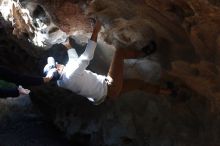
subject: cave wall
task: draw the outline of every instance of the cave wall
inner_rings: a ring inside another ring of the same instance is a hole
[[[219,89],[219,70],[220,29],[219,27],[220,21],[219,0],[209,0],[153,0],[111,0],[113,1],[101,0],[90,1],[84,0],[51,0],[43,1],[38,1],[50,14],[55,24],[62,30],[68,34],[76,36],[82,36],[84,41],[80,45],[85,43],[90,34],[91,27],[87,19],[89,17],[97,17],[103,24],[102,34],[99,38],[100,42],[98,50],[104,54],[104,64],[99,64],[100,57],[94,64],[94,66],[98,64],[100,72],[105,72],[114,51],[115,47],[125,47],[128,49],[139,49],[148,43],[152,39],[157,43],[158,49],[156,53],[147,59],[155,61],[162,69],[164,79],[174,80],[177,84],[184,85],[189,92],[186,96],[190,99],[184,102],[179,102],[169,97],[161,97],[145,94],[141,92],[133,92],[120,96],[118,100],[114,102],[108,101],[99,106],[94,106],[85,99],[67,91],[56,87],[54,85],[32,88],[32,100],[43,112],[51,120],[59,127],[74,144],[87,145],[107,145],[111,146],[124,145],[133,145],[137,146],[150,145],[213,145],[219,145],[220,117],[219,100],[220,96]],[[12,67],[28,70],[28,68],[21,65],[14,66],[15,59],[8,59],[13,55],[11,46],[5,53],[1,47],[1,62]],[[45,56],[41,55],[29,62],[23,63],[27,66],[34,63],[37,67],[31,70],[39,74],[39,69],[42,65],[41,61],[45,59],[48,54],[44,52]],[[20,48],[15,54],[23,58],[27,58],[19,50],[25,50],[29,56],[34,56],[30,50]],[[106,45],[111,51],[106,51]],[[41,50],[39,47],[33,50]],[[96,58],[100,55],[96,53]],[[50,50],[54,50],[53,46]],[[92,65],[91,69],[95,69]]]

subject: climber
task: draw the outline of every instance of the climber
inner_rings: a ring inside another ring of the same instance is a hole
[[[83,54],[78,57],[78,56],[74,48],[70,44],[70,39],[63,43],[63,44],[67,49],[69,59],[66,65],[59,64],[55,64],[55,61],[52,61],[55,68],[47,67],[51,65],[48,64],[45,66],[44,71],[47,76],[52,79],[57,80],[57,84],[58,86],[72,91],[78,94],[86,97],[96,105],[102,103],[107,96],[110,99],[114,99],[124,92],[135,90],[142,90],[146,92],[161,95],[169,95],[173,92],[167,88],[162,88],[157,85],[153,85],[137,79],[123,79],[123,60],[125,59],[141,57],[146,55],[145,51],[129,50],[121,48],[117,48],[110,66],[109,71],[107,76],[97,74],[90,71],[86,69],[93,57],[95,49],[97,45],[97,40],[98,34],[101,28],[101,25],[99,21],[96,21],[91,38],[90,39]],[[147,50],[147,56],[149,53]],[[53,70],[53,73],[50,71]]]
[[[0,90],[0,98],[13,97],[17,97],[20,95],[26,95],[30,93],[30,90],[24,88],[21,86],[32,86],[41,85],[50,81],[50,78],[46,77],[42,77],[26,75],[18,73],[5,67],[1,66],[0,67],[0,80],[2,80],[14,83],[17,85],[16,87],[6,88],[1,87]]]

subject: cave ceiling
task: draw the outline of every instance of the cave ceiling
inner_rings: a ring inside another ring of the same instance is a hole
[[[215,104],[219,101],[220,95],[218,86],[220,81],[219,75],[220,67],[219,69],[220,62],[219,58],[220,54],[220,4],[218,0],[134,0],[92,0],[41,0],[37,1],[31,0],[22,0],[19,4],[9,0],[1,0],[1,15],[5,18],[7,23],[3,24],[17,29],[11,29],[11,32],[17,39],[24,38],[42,50],[48,50],[52,45],[64,41],[68,35],[83,36],[88,37],[91,31],[91,27],[88,18],[98,18],[103,24],[102,34],[100,40],[114,48],[123,47],[129,49],[140,49],[152,40],[156,42],[158,49],[154,55],[156,62],[161,65],[165,75],[172,78],[178,78],[188,86],[199,94],[213,98]],[[22,12],[18,10],[20,8],[24,10]],[[22,18],[17,22],[16,18]],[[11,8],[6,6],[11,4]]]

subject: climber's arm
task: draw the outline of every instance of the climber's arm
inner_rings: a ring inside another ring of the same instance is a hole
[[[0,88],[0,98],[13,97],[18,97],[20,95],[26,95],[30,93],[30,90],[26,89],[21,86],[17,86],[19,87],[4,88]]]
[[[98,35],[101,29],[101,23],[97,20],[96,19],[96,23],[94,28],[93,31],[92,35],[90,39],[91,40],[95,42],[97,42]]]
[[[90,62],[93,58],[95,50],[97,46],[97,39],[99,32],[101,28],[101,23],[98,21],[96,21],[95,28],[94,26],[93,32],[91,36],[90,40],[89,40],[85,50],[80,56],[78,60],[78,66],[79,64],[78,71],[81,72],[86,69]]]
[[[39,76],[35,76],[23,74],[10,69],[3,66],[0,66],[0,79],[3,80],[14,83],[18,85],[31,86],[41,85],[44,84],[44,80],[43,78]]]
[[[16,97],[19,96],[19,92],[17,88],[16,87],[14,88],[0,88],[0,98],[12,97]]]

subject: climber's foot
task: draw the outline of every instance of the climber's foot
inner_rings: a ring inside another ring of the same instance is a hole
[[[150,41],[149,44],[148,44],[141,49],[145,54],[145,57],[150,55],[154,53],[155,51],[156,53],[157,47],[157,46],[155,42],[154,41]]]
[[[174,83],[170,81],[167,81],[166,84],[167,88],[171,90],[170,99],[171,102],[185,102],[189,100],[190,100],[191,96],[191,94],[190,90],[183,86],[178,85],[180,86],[178,86]]]

